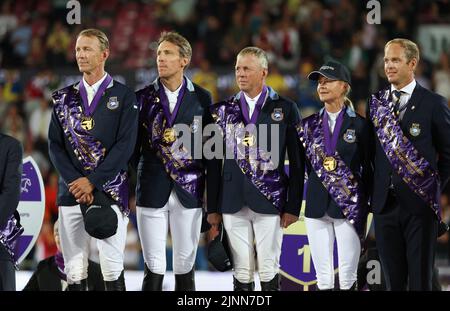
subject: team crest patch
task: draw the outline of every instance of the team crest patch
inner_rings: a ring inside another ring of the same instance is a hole
[[[343,139],[348,143],[354,143],[356,140],[356,134],[354,129],[347,129],[347,130],[344,134]]]
[[[108,102],[107,104],[107,108],[111,110],[114,110],[118,108],[119,106],[119,102],[117,98],[118,97],[110,97]]]
[[[284,114],[282,110],[282,108],[275,108],[271,115],[272,119],[273,120],[278,122],[283,120],[284,118]]]
[[[195,119],[195,117],[190,127],[190,129],[192,133],[196,133],[198,131],[199,127],[200,120],[199,119]]]
[[[411,135],[415,137],[419,135],[420,135],[421,130],[420,128],[420,124],[416,123],[412,123],[412,124],[409,131]]]

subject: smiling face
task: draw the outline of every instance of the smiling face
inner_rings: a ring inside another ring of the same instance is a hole
[[[401,45],[396,43],[393,43],[386,46],[385,50],[384,63],[385,74],[386,74],[388,80],[395,88],[400,89],[410,83],[414,78],[414,71],[416,67],[417,63],[417,59],[413,58],[408,61],[405,53],[405,49]]]
[[[258,57],[252,54],[238,55],[235,68],[235,75],[237,84],[240,90],[246,93],[253,98],[255,96],[260,92],[263,86],[268,70],[262,67]]]
[[[317,91],[321,102],[326,103],[331,103],[336,101],[339,99],[344,99],[347,88],[347,83],[343,81],[335,80],[330,79],[323,76],[320,76],[318,80]]]
[[[187,57],[182,57],[178,46],[168,41],[164,41],[158,46],[157,55],[157,63],[158,73],[160,78],[169,79],[173,76],[180,75],[182,76],[184,68],[186,67],[189,61]]]
[[[105,62],[109,55],[109,50],[104,48],[103,52],[101,48],[100,42],[97,37],[85,36],[79,36],[76,42],[76,59],[80,72],[88,74],[104,70]]]

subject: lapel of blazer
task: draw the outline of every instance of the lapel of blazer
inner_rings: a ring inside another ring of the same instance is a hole
[[[408,131],[407,127],[408,123],[415,111],[417,111],[418,106],[421,104],[421,100],[424,94],[423,88],[417,82],[417,84],[407,105],[407,107],[403,117],[400,123],[401,125],[402,130],[407,131]]]

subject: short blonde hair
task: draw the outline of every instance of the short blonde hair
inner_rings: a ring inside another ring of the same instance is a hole
[[[82,37],[80,36],[91,37],[95,37],[99,40],[101,52],[107,49],[109,49],[109,41],[105,33],[98,29],[90,28],[91,29],[86,29],[81,31],[78,35],[77,38]]]
[[[419,62],[420,58],[420,53],[417,44],[410,40],[402,38],[395,38],[395,39],[388,41],[385,46],[385,50],[389,45],[393,44],[397,44],[401,46],[404,49],[406,58],[408,63],[414,58]]]
[[[242,49],[238,54],[237,57],[245,55],[253,55],[257,57],[262,68],[264,69],[268,69],[268,60],[267,55],[264,50],[263,50],[260,48],[252,46]]]
[[[177,32],[162,32],[160,37],[158,41],[158,47],[162,42],[167,41],[177,46],[178,46],[181,57],[187,58],[189,62],[190,62],[192,55],[192,48],[188,40]]]

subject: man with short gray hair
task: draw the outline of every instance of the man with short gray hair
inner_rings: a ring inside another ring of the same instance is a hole
[[[225,148],[232,150],[231,158],[227,156],[223,162],[223,174],[221,165],[214,166],[215,170],[207,173],[214,176],[214,180],[220,180],[221,187],[214,189],[217,193],[209,193],[211,201],[208,201],[208,220],[211,225],[217,227],[222,221],[228,234],[234,269],[234,291],[254,291],[254,272],[257,265],[263,291],[280,291],[279,263],[283,233],[282,228],[286,228],[298,219],[303,191],[304,165],[300,150],[300,144],[297,138],[296,127],[300,121],[300,115],[295,103],[277,94],[275,90],[264,84],[268,73],[268,61],[264,51],[256,47],[246,47],[237,56],[235,68],[235,78],[241,92],[213,106],[211,110],[214,120],[222,129]],[[284,172],[286,151],[289,159],[289,176]],[[268,137],[262,137],[264,131]],[[268,150],[274,153],[269,156]],[[256,255],[254,249],[256,243]]]

